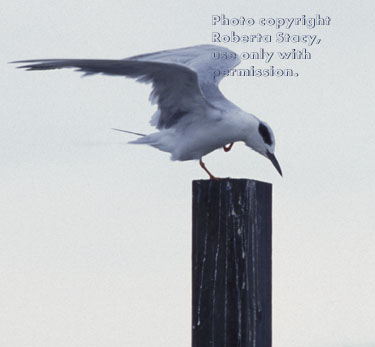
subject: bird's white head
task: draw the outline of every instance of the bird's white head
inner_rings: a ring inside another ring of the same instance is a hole
[[[257,152],[269,159],[272,163],[282,177],[282,171],[280,166],[276,158],[274,153],[275,149],[275,140],[274,135],[271,129],[268,124],[262,121],[258,121],[255,128],[253,125],[251,132],[248,135],[245,141],[245,144]]]

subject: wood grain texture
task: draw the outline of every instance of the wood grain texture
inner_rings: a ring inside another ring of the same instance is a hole
[[[271,347],[271,314],[272,298],[271,294],[272,228],[271,218],[272,214],[272,184],[244,179],[223,179],[219,181],[209,180],[201,180],[193,181],[193,244],[192,261],[193,265],[192,332],[192,347]]]

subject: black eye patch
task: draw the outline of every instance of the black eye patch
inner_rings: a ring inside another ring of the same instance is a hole
[[[267,127],[262,123],[260,123],[258,129],[259,132],[263,139],[266,144],[271,145],[272,145],[272,141],[271,136],[269,132]]]

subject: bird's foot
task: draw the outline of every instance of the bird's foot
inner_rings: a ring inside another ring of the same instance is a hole
[[[210,179],[216,181],[220,181],[221,179],[215,176],[211,175],[209,175]]]
[[[212,174],[206,167],[203,161],[202,160],[201,158],[199,162],[199,163],[202,168],[209,176],[211,180],[215,180],[218,181],[221,180],[213,175]]]
[[[234,143],[233,142],[231,143],[227,146],[224,145],[223,148],[225,152],[229,152],[231,149]]]

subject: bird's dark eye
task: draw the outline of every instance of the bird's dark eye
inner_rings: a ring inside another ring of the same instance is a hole
[[[271,136],[269,132],[267,127],[262,123],[260,123],[258,129],[259,132],[262,137],[264,142],[269,145],[272,145],[272,141]]]

